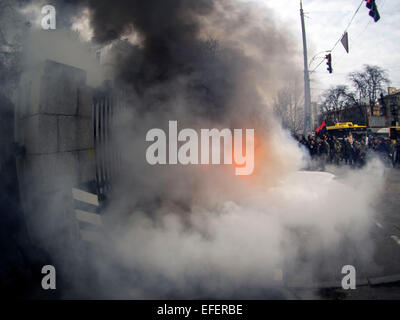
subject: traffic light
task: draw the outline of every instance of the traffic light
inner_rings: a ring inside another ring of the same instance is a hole
[[[380,15],[377,8],[376,1],[374,0],[366,0],[367,2],[366,6],[369,10],[370,8],[369,15],[375,20],[373,21],[378,22],[380,19]]]
[[[326,63],[328,67],[327,70],[328,70],[330,74],[331,73],[333,72],[332,65],[332,56],[329,52],[328,56],[327,54],[326,57],[325,57],[327,61],[327,63]]]

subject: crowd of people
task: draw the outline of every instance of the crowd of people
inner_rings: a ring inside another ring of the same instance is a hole
[[[325,164],[333,164],[338,166],[343,165],[347,165],[353,168],[359,168],[364,166],[368,156],[374,154],[380,157],[384,163],[391,164],[399,160],[397,155],[399,154],[400,145],[399,141],[395,142],[388,138],[357,135],[350,135],[347,137],[338,137],[325,134],[323,135],[311,135],[307,137],[299,134],[295,137],[299,144],[303,146],[309,153],[312,163],[313,169],[325,170]],[[394,162],[394,157],[397,157]]]

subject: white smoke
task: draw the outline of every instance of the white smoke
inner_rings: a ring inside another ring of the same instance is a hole
[[[383,166],[374,160],[363,169],[355,172],[349,171],[336,180],[324,173],[301,172],[308,157],[278,124],[268,106],[274,94],[293,74],[293,62],[289,59],[294,51],[286,34],[254,8],[250,11],[242,10],[244,6],[218,7],[213,17],[204,20],[201,37],[215,36],[227,55],[206,65],[218,81],[222,92],[226,86],[233,91],[228,102],[222,99],[228,109],[221,113],[227,118],[220,122],[194,113],[198,110],[210,111],[215,106],[205,106],[185,90],[188,83],[196,79],[196,75],[181,76],[168,83],[151,85],[140,97],[131,92],[132,108],[154,107],[154,111],[142,114],[133,110],[120,114],[117,124],[117,143],[125,157],[121,172],[123,177],[116,184],[111,202],[104,213],[104,220],[110,239],[103,252],[91,257],[95,272],[101,276],[105,297],[142,298],[175,297],[184,298],[209,297],[227,297],[246,298],[252,295],[260,297],[263,290],[293,284],[312,284],[324,279],[338,279],[342,265],[354,263],[356,267],[373,264],[373,247],[369,231],[374,212],[372,204],[379,193],[383,180]],[[148,129],[167,124],[169,120],[178,120],[180,124],[197,129],[237,125],[247,128],[256,128],[256,136],[261,142],[262,156],[256,149],[256,174],[248,179],[234,176],[232,168],[196,167],[150,167],[145,161],[145,134]],[[62,36],[63,32],[43,35],[34,31],[27,41],[34,61],[48,58],[88,70],[91,85],[98,85],[103,77],[94,60],[78,43]],[[228,74],[239,78],[225,84],[226,71],[231,69],[236,71]],[[74,21],[76,29],[86,25],[86,16]],[[158,97],[173,92],[173,98],[165,101]],[[214,82],[211,77],[204,80],[206,84]],[[218,64],[222,61],[226,63],[225,69]]]
[[[147,298],[169,297],[188,298],[204,297],[221,298],[264,297],[265,290],[286,286],[309,285],[328,280],[338,280],[344,265],[352,264],[357,268],[373,266],[373,245],[369,233],[374,212],[372,204],[383,182],[383,166],[374,159],[362,170],[353,172],[348,170],[337,178],[325,173],[301,172],[309,158],[273,116],[268,103],[279,87],[292,76],[289,41],[272,22],[254,9],[239,5],[228,7],[229,1],[226,7],[218,7],[214,16],[203,18],[204,34],[216,37],[219,47],[206,70],[212,75],[225,74],[220,62],[228,61],[235,72],[229,73],[232,91],[220,118],[196,113],[200,110],[214,111],[212,105],[206,105],[186,88],[197,75],[181,76],[168,82],[151,84],[140,96],[131,88],[129,109],[118,116],[116,127],[117,143],[124,157],[120,170],[123,175],[116,180],[111,202],[104,215],[112,240],[109,249],[113,255],[106,255],[96,267],[110,284],[105,286],[110,297]],[[165,128],[169,120],[178,120],[181,128],[255,128],[256,144],[255,174],[247,178],[239,178],[234,175],[232,167],[194,166],[150,166],[145,161],[145,133],[152,128]],[[206,85],[221,85],[211,77],[205,80]],[[115,263],[124,267],[116,270]]]
[[[371,161],[364,169],[357,171],[347,171],[338,178],[329,173],[298,171],[302,163],[302,151],[282,131],[272,139],[270,152],[286,156],[288,165],[282,164],[287,171],[279,176],[273,183],[266,181],[260,185],[247,184],[243,197],[238,197],[237,186],[227,178],[223,193],[224,199],[208,176],[199,179],[207,180],[204,185],[213,190],[197,190],[208,195],[197,202],[185,213],[167,203],[149,214],[138,210],[121,220],[121,224],[116,223],[112,230],[114,258],[121,263],[136,281],[120,283],[120,294],[129,298],[152,298],[174,296],[182,298],[216,297],[223,298],[229,297],[246,298],[267,289],[288,286],[314,285],[324,281],[340,279],[342,266],[349,264],[361,269],[373,265],[373,245],[370,236],[371,222],[375,214],[372,205],[379,193],[383,182],[383,165],[377,160]],[[110,206],[108,213],[111,219],[117,217],[118,203]],[[116,272],[102,265],[104,275]],[[180,186],[171,184],[169,188],[180,188]]]

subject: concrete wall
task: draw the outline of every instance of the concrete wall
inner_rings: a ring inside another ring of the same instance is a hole
[[[86,74],[83,70],[52,61],[45,61],[44,63],[24,75],[21,80],[16,113],[16,136],[18,143],[26,147],[26,154],[17,160],[18,175],[21,193],[21,201],[30,234],[34,241],[39,241],[45,245],[52,246],[52,239],[63,239],[67,241],[78,236],[74,214],[74,207],[71,188],[95,179],[92,119],[92,89],[86,85]]]

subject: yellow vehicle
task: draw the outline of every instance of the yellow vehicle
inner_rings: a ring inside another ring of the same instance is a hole
[[[389,137],[393,142],[394,140],[394,142],[400,138],[400,127],[398,126],[393,126],[389,128]]]
[[[351,122],[346,122],[342,123],[337,123],[333,126],[327,126],[327,133],[332,136],[336,136],[338,138],[343,138],[349,136],[350,134],[355,135],[362,135],[366,136],[367,134],[367,127],[358,125]]]
[[[400,137],[400,127],[398,126],[393,126],[389,128],[389,136],[392,141],[391,154],[392,161],[393,167],[395,167],[399,164],[400,164]]]

